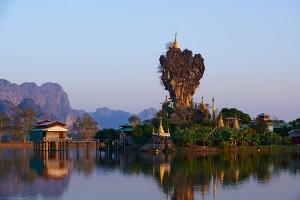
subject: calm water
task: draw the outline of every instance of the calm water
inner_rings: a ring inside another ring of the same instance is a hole
[[[74,149],[68,154],[58,154],[54,152],[48,155],[34,153],[32,149],[14,148],[0,148],[0,199],[65,199],[69,200],[80,199],[179,199],[214,199],[218,200],[229,199],[245,199],[300,200],[300,153],[294,152],[269,153],[263,152],[241,153],[209,153],[169,154],[123,153],[116,154],[112,151],[108,153],[102,152],[97,154],[91,149],[89,153],[82,149],[78,152]]]

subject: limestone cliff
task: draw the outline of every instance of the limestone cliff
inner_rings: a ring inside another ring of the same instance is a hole
[[[54,115],[57,120],[64,122],[70,123],[76,114],[70,106],[69,100],[66,92],[64,92],[62,88],[59,84],[55,83],[45,83],[38,87],[36,83],[24,83],[20,85],[15,84],[10,82],[6,80],[0,79],[0,99],[9,101],[15,104],[20,104],[23,100],[27,99],[31,99],[46,112],[50,115]]]
[[[169,91],[170,96],[176,107],[188,106],[192,105],[193,100],[193,96],[196,90],[200,83],[200,80],[203,76],[205,69],[204,60],[200,54],[193,55],[192,51],[185,49],[187,50],[182,51],[174,46],[175,47],[171,47],[166,53],[166,55],[161,55],[159,61],[160,61],[159,72],[162,72],[161,79],[163,86],[164,84],[165,89]]]

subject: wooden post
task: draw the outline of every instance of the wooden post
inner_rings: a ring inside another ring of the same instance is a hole
[[[48,153],[48,142],[45,142],[45,149]]]
[[[58,151],[58,142],[55,142],[55,150]]]
[[[89,151],[89,141],[86,141],[87,149],[85,150]]]

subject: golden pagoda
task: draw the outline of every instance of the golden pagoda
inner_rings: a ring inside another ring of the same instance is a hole
[[[162,124],[162,119],[160,119],[160,123],[158,131],[158,135],[160,136],[164,134],[164,132]]]
[[[206,107],[204,101],[203,94],[202,96],[202,100],[199,107],[201,111],[207,110],[206,109]]]
[[[222,112],[220,112],[219,119],[217,126],[219,128],[224,128],[224,126],[225,128],[224,123],[222,115]]]
[[[177,39],[177,32],[175,35],[175,39],[174,43],[173,48],[178,49],[179,49],[179,47]]]
[[[233,128],[237,129],[241,128],[239,126],[238,118],[235,118]]]

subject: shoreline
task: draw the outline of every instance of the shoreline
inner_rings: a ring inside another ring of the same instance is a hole
[[[177,153],[185,152],[189,153],[198,152],[209,152],[213,153],[222,152],[256,152],[254,151],[263,152],[269,151],[290,150],[297,150],[299,147],[296,145],[271,145],[269,146],[239,146],[231,148],[224,148],[216,146],[207,146],[185,147],[179,147],[173,152],[179,152]],[[29,142],[30,143],[9,143],[3,142],[5,143],[0,143],[0,148],[24,148],[24,147],[33,149],[33,143]],[[132,146],[127,148],[127,151],[139,151],[139,145],[135,145],[137,146]],[[75,148],[77,147],[77,143],[73,142],[75,143],[70,143],[70,148]],[[84,143],[79,143],[78,146],[82,147],[86,147],[86,143],[82,142]],[[90,143],[89,146],[93,148],[96,147],[96,143]]]

